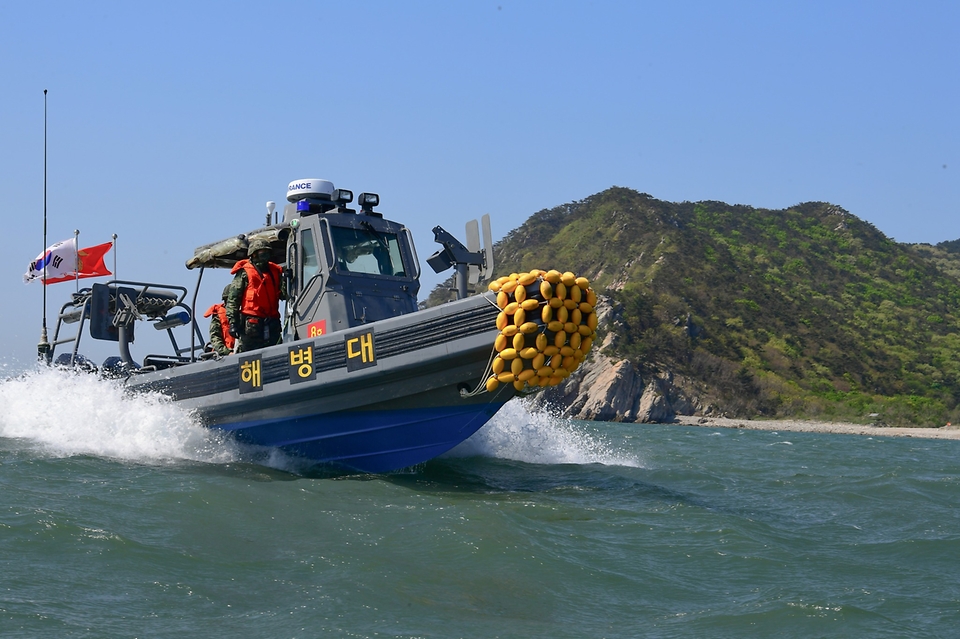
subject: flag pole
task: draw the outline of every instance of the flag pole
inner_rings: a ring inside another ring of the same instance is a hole
[[[78,240],[80,232],[78,229],[74,229],[75,241],[75,263],[74,267],[75,279],[75,291],[79,293],[79,267],[80,265],[79,248],[80,245]]]
[[[46,264],[45,255],[47,244],[47,89],[44,89],[44,161],[43,194],[43,244],[41,254],[41,259],[43,263],[43,307],[41,336],[38,346],[38,359],[49,363],[50,359],[50,345],[47,338],[46,305]]]
[[[118,280],[117,269],[117,252],[116,243],[118,236],[116,233],[112,234],[113,247],[113,268],[114,266],[113,276],[114,280]]]

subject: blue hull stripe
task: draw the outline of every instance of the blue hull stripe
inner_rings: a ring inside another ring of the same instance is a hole
[[[386,472],[422,463],[447,451],[468,438],[481,427],[503,406],[502,402],[451,407],[441,407],[379,411],[346,411],[319,415],[217,425],[221,429],[232,433],[241,441],[267,447],[277,447],[295,455],[357,471],[373,473]]]

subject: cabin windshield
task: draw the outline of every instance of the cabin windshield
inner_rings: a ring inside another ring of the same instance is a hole
[[[363,229],[339,227],[331,227],[337,269],[342,272],[357,273],[402,277],[406,276],[401,255],[400,244],[396,234]]]
[[[303,281],[305,285],[320,271],[320,265],[316,247],[313,236],[313,230],[308,228],[303,230],[301,234],[302,254]]]

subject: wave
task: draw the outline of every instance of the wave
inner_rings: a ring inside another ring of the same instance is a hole
[[[87,455],[143,463],[158,463],[181,460],[220,464],[235,462],[250,462],[292,472],[302,471],[302,463],[282,453],[239,444],[221,431],[206,428],[188,412],[160,393],[130,393],[122,383],[57,368],[38,367],[0,382],[0,438],[17,440],[19,445],[53,457]],[[532,410],[527,401],[513,400],[504,406],[485,427],[446,455],[456,457],[482,456],[539,464],[597,464],[640,467],[642,462],[633,455],[619,451],[588,423],[572,421],[542,410]]]
[[[239,450],[236,444],[219,432],[205,428],[187,412],[159,393],[130,394],[121,383],[61,369],[43,367],[0,381],[0,437],[18,440],[47,455],[57,457],[88,455],[147,463],[175,460],[187,460],[214,463],[225,463],[239,459]]]
[[[529,402],[516,399],[509,402],[481,429],[470,438],[445,455],[451,457],[485,456],[537,464],[597,464],[636,467],[642,467],[642,462],[635,455],[621,452],[588,423],[569,420],[546,410],[533,410]]]

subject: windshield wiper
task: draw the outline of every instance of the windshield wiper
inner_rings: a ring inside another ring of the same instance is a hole
[[[380,243],[383,248],[389,251],[389,245],[387,241],[380,232],[377,231],[369,221],[365,220],[361,221],[361,225],[374,235],[375,239]]]

